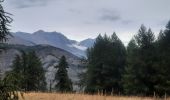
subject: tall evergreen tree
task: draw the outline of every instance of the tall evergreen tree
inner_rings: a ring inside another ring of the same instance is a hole
[[[157,76],[157,79],[160,79],[157,81],[157,85],[155,87],[158,93],[162,95],[162,94],[166,93],[170,95],[170,73],[169,75],[170,71],[170,51],[169,53],[170,49],[170,20],[166,26],[166,29],[164,31],[160,32],[157,44],[158,44],[158,54],[157,54],[159,59],[158,63],[159,68],[158,72],[159,72]]]
[[[68,76],[67,72],[68,64],[66,61],[66,60],[65,56],[62,56],[60,60],[58,65],[54,67],[58,69],[56,74],[55,77],[55,81],[58,81],[55,87],[56,87],[57,90],[61,92],[69,92],[73,91],[72,83]]]
[[[125,73],[124,73],[122,81],[123,81],[123,85],[125,94],[137,95],[135,94],[138,93],[143,87],[142,88],[140,84],[141,84],[140,80],[138,80],[138,74],[139,70],[137,66],[137,62],[139,62],[138,57],[138,47],[135,40],[133,38],[129,43],[127,47],[127,61],[125,69]]]
[[[11,35],[9,31],[11,29],[7,28],[9,27],[11,22],[12,22],[12,18],[8,15],[12,15],[11,14],[6,12],[6,10],[5,12],[1,3],[5,0],[1,0],[0,3],[0,42],[3,42],[7,40],[7,36]]]
[[[122,87],[121,80],[123,71],[125,66],[126,52],[124,45],[122,43],[116,35],[115,33],[110,37],[109,38],[106,34],[102,37],[100,34],[97,38],[95,43],[93,47],[88,49],[87,55],[88,59],[87,71],[86,75],[87,81],[86,88],[86,92],[90,92],[92,93],[100,91],[105,91],[108,93],[113,92],[117,93],[122,91]]]
[[[9,80],[9,79],[7,80],[8,77],[7,77],[3,79],[2,80],[0,75],[0,100],[18,100],[18,94],[17,94],[13,91],[17,91],[18,89],[19,88],[15,88],[17,87],[13,85]],[[10,34],[9,28],[11,21],[12,23],[12,18],[9,16],[12,14],[10,14],[5,11],[4,10],[2,4],[2,2],[5,0],[1,0],[0,3],[0,42],[2,43],[7,40],[7,36],[11,35]],[[10,96],[13,95],[13,97]],[[1,47],[0,49],[2,49]],[[1,69],[0,71],[1,73]]]
[[[28,69],[26,71],[28,75],[27,78],[27,85],[28,83],[27,87],[28,91],[43,90],[47,89],[46,88],[45,75],[45,71],[42,66],[42,64],[39,58],[37,57],[35,52],[30,52],[28,55]]]
[[[22,70],[23,68],[21,60],[22,62],[22,58],[18,55],[17,54],[13,62],[13,67],[12,65],[13,70],[7,73],[7,75],[12,75],[14,79],[17,79],[11,82],[11,83],[18,87],[19,88],[20,86],[20,89],[22,85],[23,86],[24,75],[22,75],[23,71]]]
[[[14,77],[18,79],[18,82],[12,83],[18,85],[20,88],[25,90],[26,91],[42,91],[46,89],[45,75],[45,71],[42,66],[40,59],[36,56],[35,52],[30,52],[28,53],[22,52],[22,55],[20,56],[18,55],[16,56],[12,66],[13,70],[10,72],[15,73],[15,76]]]
[[[155,77],[156,73],[155,66],[156,59],[155,52],[156,54],[156,49],[154,45],[154,40],[155,40],[153,32],[149,29],[147,30],[145,26],[142,25],[138,32],[139,33],[135,36],[135,40],[132,40],[129,44],[127,49],[128,53],[127,67],[126,72],[124,76],[125,86],[124,84],[125,92],[128,94],[139,94],[152,95],[155,90],[154,86],[156,85],[156,81]],[[136,81],[131,81],[134,80]]]

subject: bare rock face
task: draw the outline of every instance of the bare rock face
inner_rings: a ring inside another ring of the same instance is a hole
[[[68,74],[73,83],[73,88],[74,90],[78,90],[79,89],[77,84],[79,80],[78,74],[82,72],[85,69],[80,67],[81,63],[80,58],[64,50],[54,47],[46,45],[29,46],[17,45],[11,45],[6,47],[8,48],[4,50],[1,50],[0,55],[0,70],[2,75],[4,75],[6,71],[12,70],[11,69],[12,62],[17,54],[19,55],[21,54],[21,50],[23,50],[27,52],[33,50],[34,50],[39,58],[40,58],[43,65],[43,67],[46,71],[45,77],[46,75],[47,88],[49,89],[51,83],[52,87],[53,89],[56,83],[56,82],[52,80],[54,80],[55,74],[58,71],[56,70],[58,69],[54,68],[59,62],[60,57],[64,55],[67,59],[68,65],[69,63]]]
[[[0,70],[2,75],[4,75],[6,71],[7,71],[11,70],[10,65],[12,65],[13,58],[14,58],[16,54],[20,54],[21,53],[17,50],[15,49],[10,49],[6,50],[1,50],[0,55]]]

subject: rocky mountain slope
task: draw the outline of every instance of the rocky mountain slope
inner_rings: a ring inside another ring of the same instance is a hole
[[[43,67],[46,71],[46,78],[48,89],[49,87],[50,81],[53,82],[54,76],[57,70],[53,67],[58,64],[59,60],[59,59],[63,54],[67,59],[67,61],[69,65],[68,72],[69,77],[70,77],[73,82],[73,84],[74,90],[78,90],[78,86],[77,84],[79,80],[78,75],[80,73],[85,70],[83,69],[85,68],[80,67],[81,63],[81,59],[76,56],[62,49],[47,45],[37,45],[33,46],[15,45],[2,45],[1,43],[0,48],[2,48],[0,54],[0,66],[1,74],[5,75],[4,74],[5,72],[11,70],[10,66],[12,65],[12,61],[13,61],[16,54],[20,55],[22,50],[26,51],[27,52],[33,50],[36,52],[37,56],[41,59],[43,66]],[[55,84],[56,83],[51,84],[54,86]]]
[[[26,45],[31,45],[31,43],[36,44],[34,45],[45,44],[50,45],[55,47],[63,49],[77,56],[82,57],[80,56],[85,56],[85,52],[87,48],[92,46],[94,42],[94,40],[92,39],[88,39],[80,42],[74,41],[76,40],[71,40],[69,39],[61,33],[57,32],[46,32],[42,30],[39,30],[39,31],[32,33],[20,32],[12,33],[13,37],[10,38],[9,41],[13,41],[14,42],[10,42],[8,43],[15,44],[21,44],[25,45],[26,40],[28,42],[29,40],[30,44],[26,43]],[[25,41],[23,42],[21,42],[21,41],[22,38],[22,41]],[[20,39],[17,41],[15,40]]]
[[[91,39],[89,38],[87,39],[86,39],[82,41],[79,42],[79,45],[81,46],[88,47],[86,48],[91,47],[92,47],[95,41],[95,39]]]

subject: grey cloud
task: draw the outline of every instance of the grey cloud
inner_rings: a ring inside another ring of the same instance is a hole
[[[127,25],[128,24],[133,23],[133,21],[131,20],[122,20],[122,23]]]
[[[17,8],[26,8],[38,6],[45,6],[50,2],[53,0],[11,0],[10,3],[12,4]]]
[[[121,19],[120,16],[116,15],[104,15],[100,18],[105,21],[117,21]]]
[[[114,10],[102,9],[101,11],[100,20],[105,21],[116,21],[121,20],[121,18],[120,14],[116,11]]]

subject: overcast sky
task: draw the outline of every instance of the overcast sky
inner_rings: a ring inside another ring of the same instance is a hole
[[[125,42],[129,41],[133,35],[137,32],[141,24],[143,24],[147,27],[151,27],[154,32],[159,32],[160,29],[164,28],[166,24],[170,18],[170,0],[6,0],[3,4],[6,11],[12,13],[13,15],[12,17],[14,20],[11,28],[13,32],[19,31],[30,32],[34,32],[40,29],[47,31],[55,31],[60,32],[67,36],[68,38],[78,40],[82,40],[86,38],[95,38],[99,33],[103,34],[104,33],[111,34],[115,31],[122,41]]]

